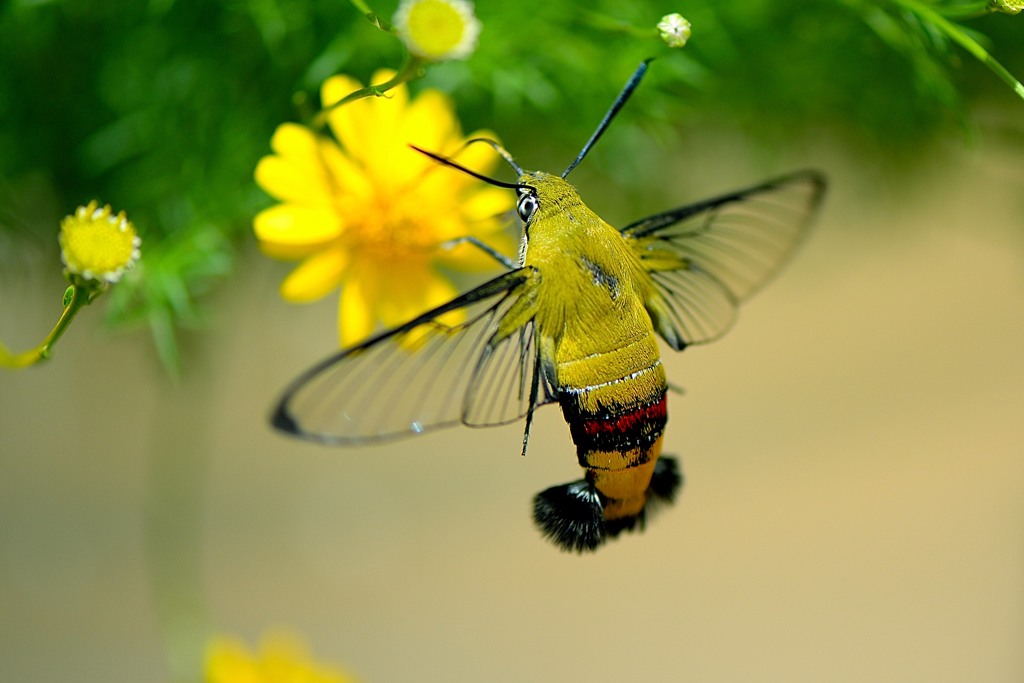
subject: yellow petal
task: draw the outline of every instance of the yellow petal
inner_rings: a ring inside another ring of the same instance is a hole
[[[384,96],[395,102],[402,111],[408,104],[408,87],[403,83],[388,91]],[[392,69],[383,68],[375,71],[370,80],[371,84],[377,85],[385,83],[394,78],[397,72]]]
[[[326,207],[308,207],[291,204],[280,204],[269,208],[259,213],[254,219],[254,231],[264,252],[272,256],[285,259],[296,259],[316,251],[340,236],[342,229],[341,221],[337,213]]]
[[[402,324],[431,309],[448,301],[456,296],[457,292],[447,280],[435,273],[426,261],[416,262],[407,262],[401,263],[379,264],[374,270],[378,274],[375,296],[377,316],[386,328]]]
[[[440,165],[432,162],[434,167],[426,171],[420,180],[424,194],[445,197],[451,197],[453,201],[470,193],[488,188],[486,184],[470,175]],[[494,175],[497,179],[510,182],[514,180],[514,175],[503,168],[497,172],[493,171],[501,157],[489,146],[481,142],[464,147],[457,147],[453,158],[457,163],[486,176]],[[472,136],[490,137],[486,131],[481,131]],[[514,194],[505,189],[510,202],[514,201]]]
[[[459,163],[476,172],[487,175],[497,168],[500,160],[502,170],[509,169],[495,150],[485,143],[476,143],[466,148],[458,157]],[[495,141],[500,145],[500,141],[492,131],[480,130],[467,135],[467,139],[483,138]]]
[[[343,347],[347,347],[365,339],[373,332],[375,326],[372,308],[372,298],[368,298],[363,290],[367,279],[363,277],[349,277],[343,286],[339,302],[339,338]]]
[[[369,146],[365,141],[373,122],[367,110],[368,97],[330,109],[327,117],[328,123],[334,136],[342,146],[353,158],[361,160],[370,153]],[[324,81],[321,90],[321,99],[325,108],[333,105],[344,97],[361,88],[361,84],[345,76],[336,76]]]
[[[374,189],[372,183],[363,170],[350,160],[334,142],[326,142],[321,149],[321,161],[327,170],[328,189],[332,200],[342,195],[349,199],[356,197],[365,200],[372,198],[374,194]]]
[[[280,291],[282,298],[299,304],[319,299],[338,287],[343,281],[348,260],[346,251],[342,247],[338,246],[312,255],[290,273],[282,283]]]
[[[287,158],[302,160],[314,157],[316,153],[317,143],[317,136],[313,131],[301,125],[293,123],[285,123],[278,126],[271,139],[271,147],[277,154]]]
[[[393,88],[382,96],[370,96],[343,105],[332,110],[327,118],[335,136],[352,157],[365,165],[386,157],[400,146],[396,139],[396,132],[408,98],[408,88],[403,84]],[[352,84],[351,80],[337,82],[333,79],[327,79],[322,90],[322,101],[327,102],[336,102],[352,90],[342,94],[343,90]],[[372,80],[372,84],[381,84],[391,79],[394,72],[379,71]]]
[[[339,184],[347,180],[347,176],[342,178],[332,177],[331,173],[347,170],[334,168],[337,164],[332,161],[342,155],[336,144],[330,139],[317,135],[305,127],[294,124],[283,124],[276,129],[270,144],[276,155],[265,157],[258,163],[255,175],[258,184],[272,196],[285,201],[298,201],[302,203],[321,203],[330,201],[330,196]]]
[[[444,155],[455,153],[461,142],[461,132],[453,114],[454,108],[449,98],[439,91],[430,89],[420,93],[405,112],[399,134],[405,142]]]
[[[321,102],[324,109],[332,106],[345,97],[363,87],[361,83],[352,77],[345,75],[335,75],[325,80],[321,87]]]
[[[498,217],[512,210],[514,206],[514,192],[508,189],[493,187],[484,187],[466,197],[460,204],[461,211],[466,220],[472,222]],[[503,221],[494,221],[494,225],[500,225]]]
[[[458,295],[457,291],[448,280],[435,276],[430,280],[419,301],[415,301],[411,309],[420,308],[422,312],[433,309],[446,303]],[[466,317],[465,309],[457,309],[439,317],[438,321],[449,326],[454,326],[463,322]],[[410,316],[419,314],[411,314]]]
[[[324,182],[323,170],[307,164],[300,165],[279,156],[268,156],[262,158],[258,163],[254,174],[257,184],[269,194],[279,200],[306,203],[326,203],[329,199]]]

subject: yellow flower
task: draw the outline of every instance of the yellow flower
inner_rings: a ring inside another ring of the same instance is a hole
[[[88,280],[113,283],[119,280],[127,269],[131,268],[139,258],[141,241],[132,223],[128,221],[124,212],[113,216],[110,205],[99,208],[97,201],[91,201],[88,205],[78,207],[73,215],[65,217],[61,224],[59,239],[62,259],[69,273]]]
[[[353,683],[355,679],[335,669],[312,662],[303,643],[296,638],[281,634],[273,634],[263,639],[259,653],[250,652],[243,643],[235,639],[222,637],[214,638],[207,648],[205,668],[205,683]]]
[[[412,54],[418,57],[434,61],[453,59],[465,59],[474,51],[481,24],[475,17],[472,4],[463,0],[403,0],[396,12],[393,22],[400,37]]]
[[[339,322],[341,343],[345,346],[367,337],[377,325],[394,326],[454,297],[458,293],[450,281],[435,271],[437,267],[461,270],[493,269],[495,263],[467,244],[454,248],[441,247],[445,242],[464,236],[476,236],[506,253],[514,247],[499,215],[512,209],[512,194],[442,166],[410,148],[409,143],[444,154],[458,153],[463,140],[448,98],[436,90],[426,90],[411,102],[404,84],[389,91],[387,96],[357,100],[329,111],[328,122],[339,144],[300,125],[280,125],[270,142],[275,154],[261,159],[254,174],[259,185],[282,202],[256,215],[253,228],[264,252],[276,258],[303,261],[282,283],[281,296],[294,303],[316,300],[341,287]],[[362,86],[352,78],[336,75],[322,85],[322,101],[325,108]],[[493,151],[486,145],[472,145],[458,156],[459,161],[479,172],[487,172],[496,163]],[[373,82],[390,79],[391,73],[378,73]]]
[[[691,23],[678,13],[673,13],[664,16],[656,27],[662,40],[670,47],[675,48],[683,47],[687,42],[691,36],[692,28]]]

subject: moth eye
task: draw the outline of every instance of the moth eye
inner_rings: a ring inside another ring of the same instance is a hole
[[[533,194],[528,192],[521,195],[517,202],[517,212],[519,216],[524,223],[528,223],[536,211],[539,205],[538,198]]]

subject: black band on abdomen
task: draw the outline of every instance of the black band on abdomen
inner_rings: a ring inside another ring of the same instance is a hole
[[[595,414],[581,410],[576,394],[564,394],[559,398],[565,420],[569,425],[572,438],[580,455],[593,451],[620,451],[638,448],[647,448],[657,440],[664,430],[667,419],[667,405],[666,396],[663,392],[651,401],[640,403],[622,410],[605,410]]]

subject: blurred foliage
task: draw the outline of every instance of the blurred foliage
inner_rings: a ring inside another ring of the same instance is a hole
[[[125,208],[144,236],[145,258],[110,299],[110,319],[149,325],[165,365],[177,367],[175,329],[201,321],[197,298],[232,271],[237,246],[249,241],[251,215],[268,203],[251,178],[277,123],[310,117],[321,80],[342,71],[365,81],[378,67],[398,67],[404,54],[395,38],[377,29],[344,0],[258,0],[223,2],[200,0],[11,0],[0,6],[0,229],[0,245],[33,242],[57,253],[53,216],[94,198]],[[453,94],[465,129],[494,129],[529,168],[570,159],[640,59],[658,55],[642,97],[615,126],[627,129],[602,141],[604,158],[625,159],[618,172],[625,183],[644,166],[643,155],[626,154],[640,127],[646,136],[671,141],[682,126],[695,131],[704,126],[742,130],[752,143],[779,147],[810,135],[832,135],[865,152],[865,158],[905,157],[953,129],[968,130],[971,103],[995,98],[1024,113],[1024,102],[929,18],[928,11],[970,28],[963,34],[987,48],[1012,74],[1024,73],[1023,16],[985,13],[983,3],[955,0],[935,3],[888,0],[840,0],[810,3],[786,0],[656,2],[479,2],[476,13],[484,25],[477,50],[468,61],[434,65],[413,88],[436,87]],[[693,23],[693,37],[685,49],[673,51],[658,41],[652,29],[661,16],[677,10]],[[397,2],[369,2],[384,17],[390,17]]]

